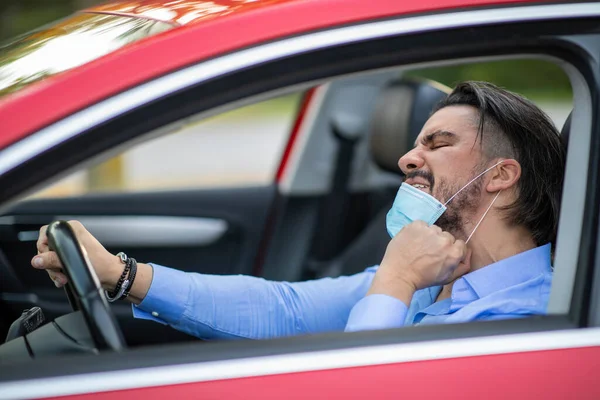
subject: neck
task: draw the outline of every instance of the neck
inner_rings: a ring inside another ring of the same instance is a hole
[[[472,251],[470,263],[471,267],[470,271],[474,271],[504,259],[537,247],[530,232],[526,229],[520,226],[508,226],[500,217],[488,215],[478,228],[467,245]],[[438,301],[450,297],[452,288],[454,281],[444,286],[437,299]]]
[[[509,226],[503,221],[495,218],[491,218],[481,224],[467,246],[472,250],[471,263],[471,272],[504,259],[537,247],[530,232],[526,229],[520,226]]]

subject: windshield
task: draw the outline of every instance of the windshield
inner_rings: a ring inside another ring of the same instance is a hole
[[[26,34],[0,47],[0,97],[47,77],[91,61],[135,41],[169,29],[174,26],[161,21],[104,14],[81,13]]]

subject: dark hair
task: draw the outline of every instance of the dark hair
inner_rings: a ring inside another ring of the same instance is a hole
[[[469,81],[458,84],[451,93],[434,108],[433,113],[447,106],[462,105],[469,105],[479,110],[478,134],[484,155],[488,159],[500,157],[513,158],[521,164],[521,177],[517,184],[518,198],[514,203],[506,208],[508,222],[525,226],[531,233],[537,245],[555,243],[566,154],[558,132],[550,118],[532,102],[516,94],[489,83]]]

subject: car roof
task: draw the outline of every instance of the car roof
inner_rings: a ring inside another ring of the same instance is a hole
[[[177,25],[186,25],[194,23],[202,23],[212,19],[225,18],[230,18],[235,15],[293,1],[306,1],[304,0],[218,0],[212,1],[190,0],[124,0],[122,1],[113,1],[85,9],[84,12],[103,13],[133,17],[154,19]]]
[[[171,1],[153,1],[119,2],[103,6],[106,12],[115,12],[117,5],[139,4],[127,12],[142,13],[145,6],[161,4],[171,11],[176,4],[204,6],[209,3],[219,7],[236,4],[229,13],[213,11],[210,18],[203,19],[199,17],[186,25],[165,32],[122,48],[98,59],[47,79],[0,99],[0,118],[3,128],[0,134],[0,149],[8,146],[46,126],[99,101],[149,80],[207,59],[239,49],[297,34],[336,26],[401,15],[514,3],[528,3],[536,0],[375,0],[367,2],[363,0],[222,0],[209,2],[185,0]]]

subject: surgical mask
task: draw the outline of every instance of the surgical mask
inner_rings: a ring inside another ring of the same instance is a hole
[[[447,209],[447,204],[451,201],[461,192],[476,180],[501,163],[501,160],[472,179],[460,189],[444,203],[442,203],[432,196],[404,182],[399,189],[393,204],[386,217],[386,225],[388,233],[392,238],[402,230],[407,225],[418,220],[426,222],[429,226],[435,223],[439,218]],[[469,236],[466,240],[467,244],[489,211],[499,195],[501,191],[499,191]]]

